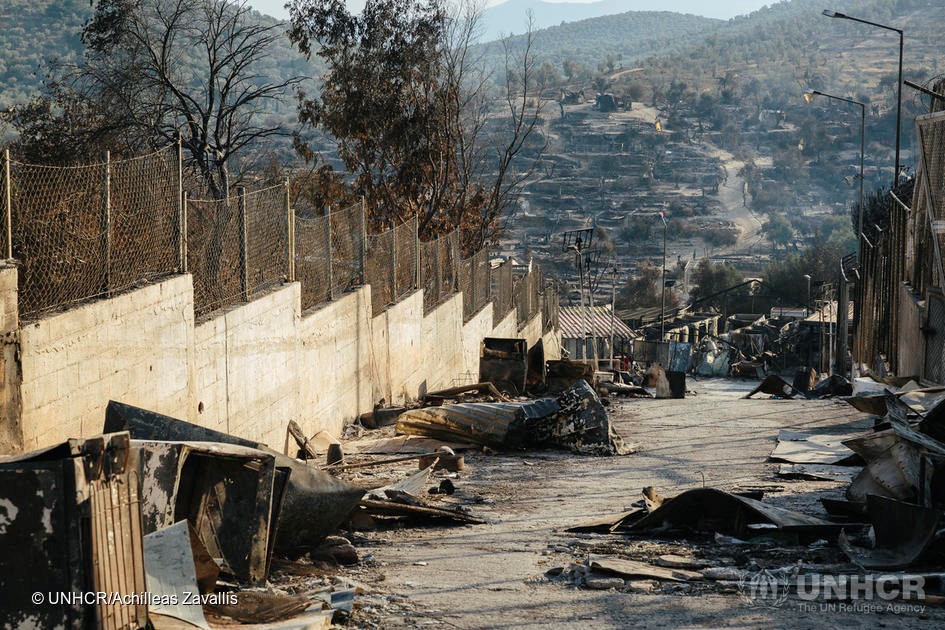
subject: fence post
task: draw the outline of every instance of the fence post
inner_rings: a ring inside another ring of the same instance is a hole
[[[418,290],[421,288],[421,251],[419,235],[419,221],[415,220],[414,224],[415,260],[415,289]]]
[[[4,157],[5,179],[5,221],[6,243],[6,257],[8,260],[13,258],[12,235],[12,191],[10,151],[6,148]]]
[[[110,151],[105,151],[105,179],[101,226],[103,237],[103,281],[102,292],[107,295],[110,289],[110,270],[111,248],[111,219],[110,196],[111,171],[110,158]]]
[[[295,253],[296,241],[294,212],[291,206],[290,189],[290,183],[289,178],[285,178],[285,197],[284,202],[287,224],[287,277],[289,282],[296,282],[296,260]]]
[[[178,268],[182,273],[186,273],[186,226],[184,192],[183,186],[182,147],[182,134],[178,131],[176,140],[177,164],[178,194],[178,228],[179,232],[178,239]]]
[[[326,217],[326,232],[325,236],[326,242],[327,264],[328,286],[328,298],[330,302],[334,298],[333,258],[332,236],[331,229],[331,206],[328,205]]]
[[[249,276],[248,253],[248,223],[246,214],[245,191],[245,187],[241,186],[237,188],[238,200],[238,222],[240,254],[240,285],[241,299],[244,301],[249,301]]]
[[[400,296],[397,285],[397,233],[396,226],[391,228],[390,253],[390,265],[391,273],[390,277],[391,283],[391,303],[395,303]]]
[[[188,206],[189,194],[185,190],[182,195],[180,220],[181,242],[181,249],[180,253],[181,259],[181,273],[189,273],[188,258]]]
[[[367,238],[365,208],[365,201],[362,195],[360,206],[360,225],[361,245],[359,253],[360,273],[362,286],[367,284],[366,273],[366,258]]]

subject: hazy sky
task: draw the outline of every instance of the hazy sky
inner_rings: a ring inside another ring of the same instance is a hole
[[[721,2],[708,2],[704,0],[625,0],[626,11],[636,10],[647,11],[672,11],[692,14],[715,18],[727,19],[749,13],[771,3],[776,0],[728,0]],[[284,7],[288,0],[250,0],[250,5],[260,12],[280,18],[286,18],[288,14]],[[346,0],[350,7],[358,9],[363,6],[364,0]],[[595,0],[545,0],[549,2],[567,1],[572,2],[590,2]],[[500,4],[502,0],[487,0],[488,5]]]

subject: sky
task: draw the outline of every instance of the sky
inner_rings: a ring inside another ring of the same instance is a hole
[[[626,10],[655,11],[672,11],[722,19],[726,19],[749,13],[773,2],[775,0],[728,0],[721,2],[709,2],[705,0],[625,0]],[[289,16],[284,7],[288,0],[250,0],[249,4],[258,11],[279,18],[284,19]],[[363,6],[364,0],[346,0],[350,8],[359,9]],[[591,2],[596,0],[545,0],[549,2],[567,1],[572,2]],[[504,0],[488,0],[487,5],[499,4]]]

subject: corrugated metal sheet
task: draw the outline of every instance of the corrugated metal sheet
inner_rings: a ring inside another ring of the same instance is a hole
[[[612,323],[611,310],[609,306],[597,306],[593,308],[565,306],[559,307],[559,328],[564,339],[571,338],[579,339],[588,336],[588,327],[590,327],[594,337],[610,337]],[[615,338],[630,340],[640,337],[617,317],[613,317],[613,329]]]

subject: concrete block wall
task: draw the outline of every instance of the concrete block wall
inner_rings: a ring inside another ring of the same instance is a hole
[[[374,367],[371,357],[371,287],[363,286],[331,303],[302,317],[299,329],[299,409],[297,421],[308,436],[324,429],[335,436],[340,435],[345,421],[372,409],[374,401],[372,388]]]
[[[101,432],[107,402],[112,399],[185,418],[191,405],[190,369],[194,351],[193,294],[190,276],[177,277],[104,300],[95,301],[23,326],[19,338],[22,376],[21,393],[22,402],[23,448],[29,450],[58,442],[69,437],[93,435]]]
[[[407,400],[417,398],[421,384],[426,378],[422,353],[423,291],[415,291],[372,320],[372,350],[375,363],[375,378],[374,395],[376,400],[384,399],[388,404],[399,404]]]
[[[463,335],[463,294],[457,293],[443,303],[422,319],[422,354],[414,359],[415,363],[422,365],[425,377],[420,384],[418,393],[420,394],[461,384],[464,368]]]
[[[200,332],[195,334],[195,380],[194,395],[197,407],[188,415],[193,421],[253,440],[263,442],[278,450],[283,449],[288,421],[297,419],[299,408],[299,364],[300,284],[290,283],[199,325]]]
[[[470,383],[479,382],[479,360],[481,352],[481,343],[484,338],[493,336],[493,320],[494,308],[492,303],[490,302],[467,322],[463,325],[462,334],[462,363],[461,378]]]
[[[16,317],[16,269],[0,267],[0,323],[12,329],[3,331],[3,375],[0,432],[0,452],[16,452],[50,445],[68,438],[100,433],[108,400],[115,399],[266,443],[278,450],[287,450],[286,425],[295,419],[309,436],[324,428],[337,435],[345,424],[383,398],[391,404],[414,398],[426,391],[478,380],[478,359],[481,341],[484,336],[517,337],[520,328],[514,311],[495,325],[491,303],[464,324],[462,295],[456,294],[424,318],[422,290],[413,293],[372,319],[370,287],[363,287],[303,315],[300,311],[300,285],[293,282],[195,325],[191,276],[182,275],[108,299],[92,302],[18,328]],[[533,344],[541,334],[540,316],[520,329]]]
[[[0,265],[0,344],[0,421],[0,454],[23,451],[23,444],[20,355],[18,305],[18,272],[14,265]]]

